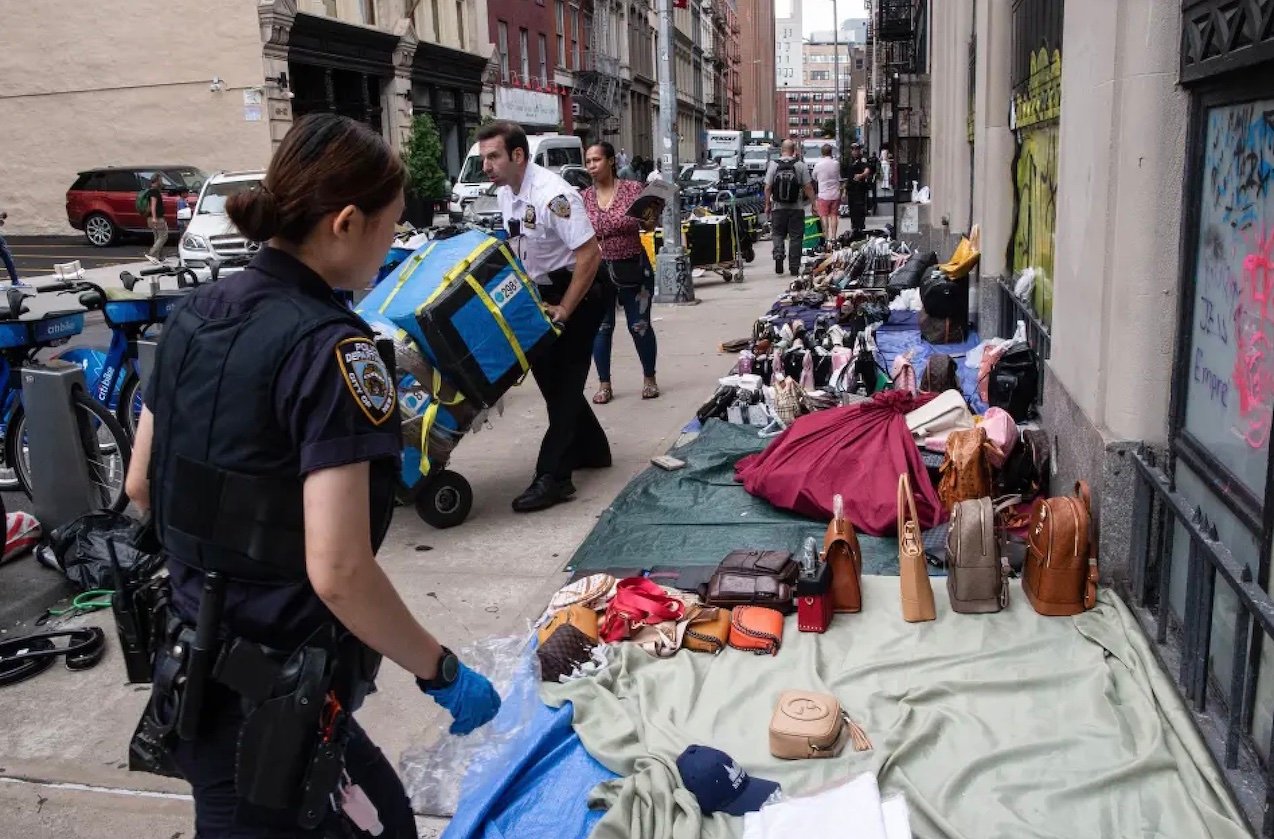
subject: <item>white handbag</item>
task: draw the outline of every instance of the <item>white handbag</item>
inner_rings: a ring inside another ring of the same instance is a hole
[[[905,419],[908,427],[918,442],[922,443],[927,438],[933,435],[959,429],[970,429],[974,427],[973,416],[964,397],[960,391],[952,389],[944,392],[925,405],[907,414]]]

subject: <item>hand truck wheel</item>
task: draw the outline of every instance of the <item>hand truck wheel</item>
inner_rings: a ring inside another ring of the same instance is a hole
[[[462,475],[450,470],[442,470],[428,478],[417,494],[415,501],[417,513],[423,521],[438,529],[445,529],[459,525],[466,519],[472,507],[473,493],[470,484]]]

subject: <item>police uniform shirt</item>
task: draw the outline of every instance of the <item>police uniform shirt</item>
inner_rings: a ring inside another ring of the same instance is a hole
[[[391,514],[401,451],[401,431],[394,383],[373,342],[352,323],[331,323],[317,329],[297,344],[278,370],[274,391],[274,404],[277,420],[299,453],[299,472],[302,477],[318,470],[367,461],[370,467],[373,531]],[[244,636],[274,646],[285,647],[302,642],[317,626],[334,618],[307,583],[271,586],[235,581],[227,586],[225,623]],[[219,282],[205,300],[209,312],[243,310],[269,291],[321,296],[340,306],[328,284],[302,262],[281,251],[266,247],[245,270]],[[193,619],[197,610],[202,574],[179,562],[167,562],[179,611]],[[148,391],[145,402],[154,405],[154,394]]]
[[[520,190],[516,193],[507,185],[497,189],[497,199],[507,230],[512,231],[509,222],[518,221],[520,238],[513,243],[530,276],[539,284],[550,284],[547,276],[550,272],[573,268],[575,261],[574,251],[589,241],[595,234],[578,191],[559,176],[532,162],[527,167]]]

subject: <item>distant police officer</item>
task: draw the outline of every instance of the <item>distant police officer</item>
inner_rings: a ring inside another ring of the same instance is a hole
[[[529,161],[529,147],[525,132],[516,124],[497,120],[481,129],[477,136],[485,173],[496,184],[499,206],[518,255],[537,284],[551,317],[565,326],[558,340],[532,366],[532,373],[546,403],[549,423],[540,450],[533,484],[512,502],[514,511],[527,512],[548,508],[573,495],[572,471],[579,467],[606,467],[612,463],[609,442],[583,393],[590,367],[592,347],[604,314],[603,295],[592,284],[600,262],[600,250],[579,193],[559,176]]]
[[[384,257],[403,206],[404,169],[398,156],[368,127],[327,113],[300,119],[282,140],[261,187],[228,200],[229,218],[252,240],[269,243],[243,272],[193,292],[167,322],[147,392],[128,479],[128,491],[141,508],[152,508],[170,574],[172,619],[156,656],[149,720],[165,737],[172,761],[193,787],[198,837],[344,836],[349,823],[394,837],[417,836],[408,799],[391,765],[350,716],[371,688],[382,653],[415,675],[420,688],[453,714],[452,734],[465,734],[495,716],[500,700],[487,680],[464,666],[415,620],[373,556],[389,526],[400,447],[394,378],[361,320],[334,300],[334,290],[364,287]]]

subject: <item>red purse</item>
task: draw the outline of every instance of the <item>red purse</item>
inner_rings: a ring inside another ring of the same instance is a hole
[[[636,629],[670,620],[681,620],[685,613],[685,602],[671,596],[657,584],[644,577],[633,577],[618,581],[616,588],[616,593],[608,605],[599,630],[601,640],[610,643],[628,639]]]
[[[817,570],[814,576],[800,576],[797,581],[797,603],[798,631],[823,633],[829,628],[833,613],[833,599],[831,593],[832,574],[830,564],[819,560],[816,564]]]

